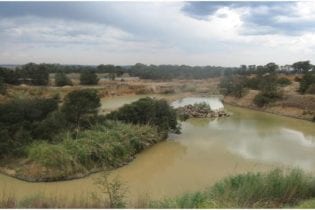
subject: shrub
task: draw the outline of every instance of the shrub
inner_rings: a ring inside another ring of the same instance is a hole
[[[252,77],[254,78],[249,78],[245,79],[245,87],[246,87],[250,89],[257,90],[259,89],[259,85],[260,81],[257,77]]]
[[[299,91],[299,92],[303,94],[304,93],[305,93],[312,84],[315,84],[315,75],[311,73],[305,73],[302,78],[300,82]]]
[[[32,130],[32,134],[33,138],[38,139],[44,139],[50,141],[51,141],[55,140],[55,136],[64,131],[70,126],[67,122],[63,113],[59,111],[55,111],[49,114],[48,114],[47,118],[39,122],[35,122],[34,125],[34,129]]]
[[[65,73],[61,72],[62,73],[56,73],[55,76],[55,85],[57,86],[61,86],[72,85],[72,83],[70,79],[69,79]]]
[[[220,89],[220,92],[225,95],[231,95],[239,98],[243,96],[245,92],[244,85],[244,80],[240,77],[235,77],[228,76],[230,77],[226,77],[221,80],[219,85]]]
[[[95,85],[97,84],[99,80],[97,76],[94,72],[90,71],[86,70],[88,71],[83,71],[80,75],[80,84],[83,85]]]
[[[286,173],[277,169],[265,174],[261,173],[250,173],[229,177],[217,183],[213,186],[203,192],[190,193],[180,196],[175,199],[168,199],[164,201],[152,203],[155,208],[279,208],[287,206],[293,206],[302,200],[312,198],[315,194],[315,185],[314,178],[306,175],[301,170],[292,170]]]
[[[88,115],[96,116],[98,110],[97,110],[100,106],[100,98],[95,90],[87,89],[83,90],[77,90],[70,92],[67,96],[66,94],[65,100],[61,108],[61,110],[65,116],[65,117],[69,122],[74,124],[78,129],[79,126],[81,121],[87,118]]]
[[[262,107],[268,104],[273,101],[273,99],[264,95],[265,94],[260,93],[256,95],[254,99],[254,102],[257,106]]]
[[[58,108],[58,101],[54,98],[42,99],[34,98],[32,99],[16,99],[4,104],[0,104],[0,129],[2,133],[0,137],[1,141],[0,147],[1,155],[12,153],[18,153],[21,151],[22,147],[31,142],[35,136],[34,132],[39,123],[45,119],[52,112]]]
[[[6,92],[6,86],[4,82],[4,80],[1,76],[0,79],[0,94],[3,94],[3,96]]]
[[[310,85],[308,89],[307,88],[306,93],[311,94],[315,94],[315,83],[311,85]]]
[[[178,124],[176,118],[176,111],[164,100],[159,100],[146,97],[147,98],[142,98],[137,101],[130,104],[125,105],[116,111],[109,113],[105,118],[113,120],[118,120],[126,123],[141,124],[147,124],[155,126],[162,132],[166,133],[171,130],[172,131],[178,131]]]
[[[287,86],[291,84],[292,82],[288,79],[284,77],[282,77],[278,79],[277,82],[280,86]]]

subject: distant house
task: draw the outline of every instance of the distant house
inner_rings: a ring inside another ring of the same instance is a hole
[[[289,72],[293,71],[295,69],[290,65],[283,65],[285,66],[280,66],[280,71],[284,71]]]

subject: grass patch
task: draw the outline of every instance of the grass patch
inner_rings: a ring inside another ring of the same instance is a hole
[[[57,170],[64,171],[64,175],[68,175],[93,169],[94,168],[114,168],[123,165],[133,159],[135,154],[149,146],[161,140],[156,128],[146,125],[137,125],[125,124],[117,122],[107,122],[104,124],[95,126],[88,130],[83,131],[78,135],[76,139],[71,138],[70,135],[64,135],[63,139],[60,143],[54,144],[43,142],[32,143],[27,149],[28,158],[34,162],[52,170],[56,169]]]
[[[151,207],[158,208],[279,208],[287,206],[294,206],[303,200],[311,198],[315,196],[315,185],[314,178],[306,175],[301,170],[291,170],[290,172],[286,173],[280,170],[274,170],[266,174],[260,173],[250,173],[229,177],[219,182],[212,187],[203,192],[189,193],[174,199],[164,199],[166,200],[151,203]]]

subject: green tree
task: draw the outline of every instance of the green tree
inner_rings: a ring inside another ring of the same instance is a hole
[[[315,75],[309,72],[308,72],[304,74],[300,82],[299,91],[301,93],[305,93],[308,88],[313,84],[315,84]]]
[[[60,73],[56,73],[55,76],[55,85],[57,86],[61,86],[72,85],[72,82],[71,81],[64,72],[58,72]]]
[[[80,123],[83,120],[87,119],[88,116],[96,116],[98,110],[97,110],[100,106],[100,98],[95,90],[86,89],[84,90],[76,90],[71,92],[67,95],[66,96],[63,104],[61,110],[64,114],[67,120],[75,125],[77,129],[79,129]]]
[[[245,91],[244,86],[245,86],[245,82],[244,78],[236,76],[230,76],[223,78],[220,82],[219,86],[220,88],[220,92],[225,95],[231,95],[240,98],[244,95]]]
[[[95,85],[97,84],[99,80],[97,76],[94,72],[90,71],[83,71],[80,75],[80,84],[83,85]]]
[[[292,65],[294,69],[295,70],[299,72],[306,72],[313,67],[312,66],[310,63],[310,61],[298,61],[300,62],[296,62],[293,64]]]
[[[272,62],[265,65],[265,67],[266,71],[269,72],[274,72],[279,68],[278,65]]]

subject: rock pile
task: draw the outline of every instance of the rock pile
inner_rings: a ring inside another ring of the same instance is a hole
[[[209,118],[226,117],[230,115],[223,110],[216,110],[218,111],[211,110],[209,106],[208,107],[203,105],[204,106],[198,105],[185,105],[187,106],[177,108],[177,112],[181,119],[185,120],[189,118]]]

